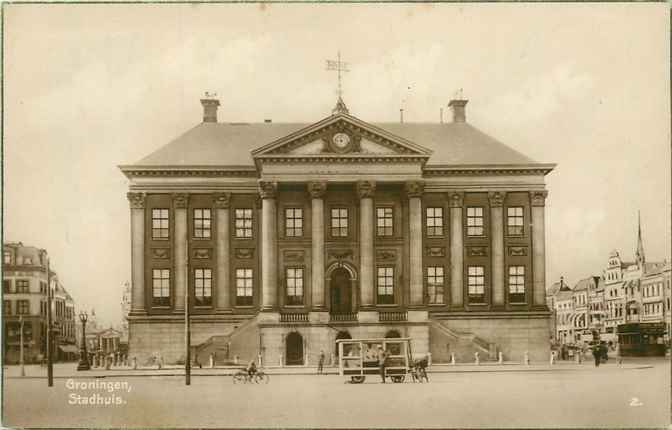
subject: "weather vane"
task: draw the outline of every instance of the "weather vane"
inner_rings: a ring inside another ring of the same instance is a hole
[[[339,101],[342,97],[342,81],[341,72],[348,72],[348,63],[341,61],[340,50],[337,54],[337,61],[330,60],[326,60],[327,66],[327,70],[333,71],[337,71],[338,77],[338,93]]]

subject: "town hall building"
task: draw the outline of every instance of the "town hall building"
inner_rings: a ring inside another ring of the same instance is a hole
[[[119,167],[129,181],[132,271],[131,304],[129,315],[129,357],[137,357],[139,365],[152,355],[159,353],[168,364],[185,360],[185,305],[190,307],[191,349],[202,364],[213,354],[218,363],[261,358],[263,365],[313,365],[322,350],[329,357],[336,353],[335,340],[345,338],[410,337],[414,356],[430,353],[433,361],[473,361],[476,351],[482,360],[495,359],[501,351],[505,360],[547,360],[549,352],[550,316],[545,294],[545,177],[555,165],[536,162],[471,126],[466,120],[467,99],[452,100],[453,121],[446,123],[369,123],[350,114],[341,97],[331,115],[313,124],[262,122],[257,124],[218,122],[218,99],[202,98],[204,121],[137,163]]]

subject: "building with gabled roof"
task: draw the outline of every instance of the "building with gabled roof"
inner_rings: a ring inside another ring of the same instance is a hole
[[[549,312],[546,304],[544,207],[547,194],[544,178],[555,166],[534,161],[466,123],[466,100],[451,100],[455,120],[448,124],[369,123],[351,114],[340,97],[332,114],[314,123],[277,124],[269,120],[258,124],[217,122],[218,99],[202,98],[203,122],[134,164],[119,166],[129,181],[132,245],[131,308],[128,314],[130,355],[141,359],[158,353],[169,363],[184,360],[184,310],[189,305],[193,330],[191,348],[202,364],[212,353],[221,360],[261,358],[262,362],[287,365],[314,363],[321,350],[335,354],[335,339],[397,336],[412,337],[414,353],[431,353],[435,361],[448,360],[449,355],[495,357],[500,350],[507,357],[522,357],[527,350],[533,360],[548,358]]]

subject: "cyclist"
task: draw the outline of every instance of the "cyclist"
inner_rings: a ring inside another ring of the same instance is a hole
[[[247,373],[248,371],[248,376],[251,381],[253,377],[257,372],[257,368],[255,360],[253,360],[255,359],[251,360],[246,369]]]

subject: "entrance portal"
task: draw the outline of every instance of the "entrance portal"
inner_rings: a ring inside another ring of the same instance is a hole
[[[286,341],[286,365],[302,365],[304,362],[303,343],[303,339],[301,335],[296,332],[292,332],[287,336]]]
[[[331,275],[330,288],[331,305],[330,310],[332,314],[352,313],[352,290],[350,273],[346,269],[341,267],[334,270]]]

